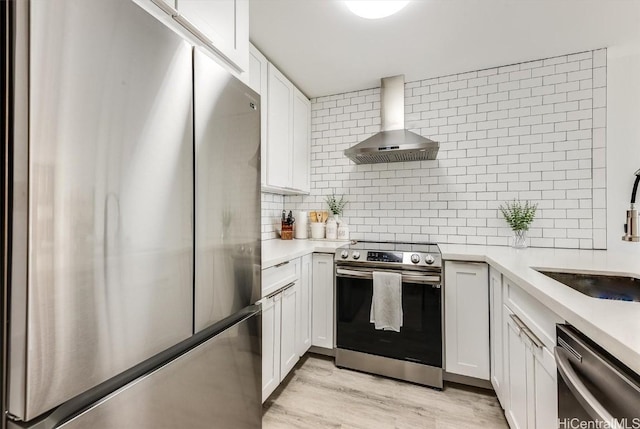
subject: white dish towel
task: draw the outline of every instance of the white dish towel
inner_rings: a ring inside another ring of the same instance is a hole
[[[370,317],[370,322],[375,324],[375,329],[382,330],[391,330],[399,332],[403,324],[402,299],[402,275],[398,273],[380,272],[373,271],[373,293]]]

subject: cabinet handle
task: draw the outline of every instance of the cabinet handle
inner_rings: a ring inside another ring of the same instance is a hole
[[[295,281],[290,283],[280,288],[268,295],[264,298],[262,299],[266,300],[270,299],[286,291],[295,285]]]
[[[188,31],[204,44],[207,48],[215,53],[222,60],[235,70],[239,72],[243,71],[235,65],[233,61],[229,57],[216,47],[210,39],[184,16],[179,14],[175,15],[172,15],[172,18],[179,23]]]
[[[154,4],[164,12],[169,15],[173,17],[178,15],[178,14],[177,10],[170,6],[163,0],[151,0]]]
[[[512,313],[508,315],[510,316],[510,317],[517,326],[521,332],[522,330],[528,329],[525,324],[521,320],[518,316]]]
[[[544,345],[539,339],[529,328],[525,326],[525,327],[522,332],[523,332],[536,348],[541,349],[545,346]]]
[[[275,265],[274,267],[278,268],[279,267],[286,265],[290,263],[290,261],[286,261]]]
[[[518,327],[521,333],[523,333],[531,342],[535,347],[540,349],[544,347],[544,345],[542,342],[518,316],[512,313],[511,312],[510,317]]]
[[[295,282],[292,282],[290,283],[280,290],[283,292],[283,293],[288,291],[290,289],[295,285]]]

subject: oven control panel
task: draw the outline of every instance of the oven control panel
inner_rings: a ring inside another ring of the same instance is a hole
[[[367,261],[374,262],[388,262],[403,263],[403,253],[374,251],[368,251],[367,254]]]

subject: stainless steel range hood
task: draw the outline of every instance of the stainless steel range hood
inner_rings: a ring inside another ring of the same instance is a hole
[[[382,131],[344,151],[345,155],[357,164],[364,164],[424,160],[435,160],[439,147],[439,143],[426,138],[405,129],[404,120],[404,75],[382,78],[381,91],[381,113]]]

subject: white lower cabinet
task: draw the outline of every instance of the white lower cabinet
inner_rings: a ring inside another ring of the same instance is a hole
[[[301,356],[310,348],[312,341],[312,313],[313,263],[314,259],[310,253],[301,258],[288,261],[266,269],[262,271],[263,294],[266,289],[272,293],[262,300],[262,401],[265,401],[295,366]],[[331,303],[331,315],[334,310]]]
[[[281,333],[280,356],[280,382],[284,379],[295,365],[299,359],[298,347],[297,322],[299,318],[300,281],[296,281],[293,285],[285,289],[281,294]]]
[[[445,306],[445,368],[446,372],[480,379],[489,381],[490,376],[489,321],[489,298],[488,267],[486,263],[446,261],[445,266]]]
[[[299,319],[296,324],[298,327],[298,352],[299,356],[305,355],[311,346],[312,302],[312,287],[313,279],[312,254],[302,256],[301,261],[300,292]]]
[[[489,303],[490,325],[490,355],[491,359],[490,372],[490,380],[502,407],[505,407],[504,383],[503,344],[503,326],[502,319],[503,311],[502,290],[503,286],[501,273],[491,266],[489,269]]]
[[[509,424],[512,429],[523,429],[528,427],[528,422],[529,406],[528,401],[530,386],[529,387],[530,378],[529,373],[532,362],[529,362],[531,355],[524,341],[520,336],[520,330],[510,318],[506,321],[505,350],[507,377],[507,381],[508,399],[505,408],[505,414]],[[505,308],[505,315],[510,314],[509,310]]]
[[[334,349],[334,255],[314,253],[313,256],[312,309],[312,345],[323,348],[330,349]]]
[[[535,412],[535,423],[534,428],[539,429],[554,428],[557,424],[557,372],[554,355],[546,347],[534,349],[534,356]]]
[[[264,402],[276,388],[280,382],[280,343],[281,305],[281,293],[264,300],[262,306],[262,401]]]
[[[504,305],[503,309],[504,349],[504,368],[505,372],[504,387],[507,399],[503,404],[507,421],[512,429],[540,429],[553,428],[557,426],[557,381],[555,360],[552,352],[508,306]]]

